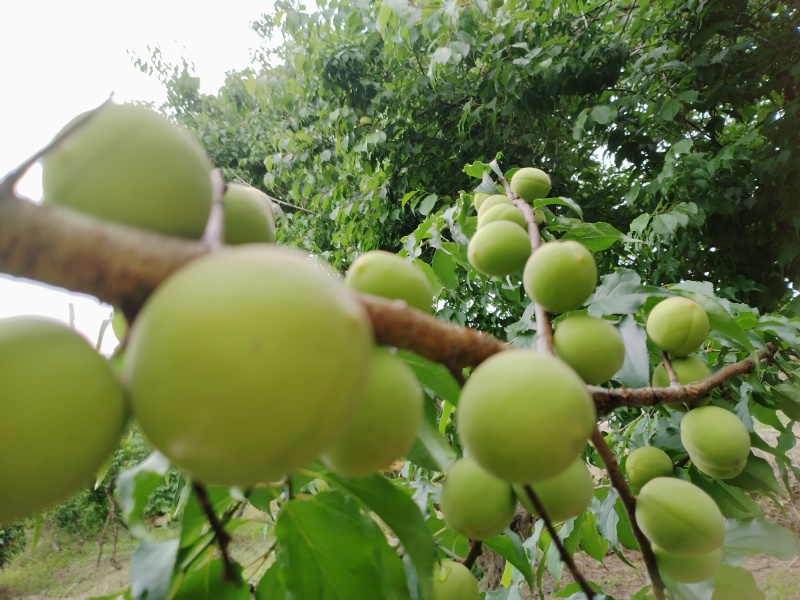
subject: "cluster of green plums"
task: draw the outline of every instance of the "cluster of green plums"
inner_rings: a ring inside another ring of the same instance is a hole
[[[276,247],[273,208],[265,194],[248,186],[229,183],[223,197],[225,247],[177,270],[148,299],[129,330],[121,372],[117,374],[78,332],[50,320],[24,317],[0,320],[0,413],[0,455],[7,457],[0,465],[0,523],[8,523],[38,511],[70,495],[93,476],[114,450],[131,415],[152,444],[183,470],[202,483],[244,487],[278,480],[318,459],[346,477],[362,477],[389,467],[410,449],[422,418],[423,392],[411,369],[394,351],[374,344],[371,322],[356,292],[395,298],[430,314],[433,291],[423,272],[414,264],[390,253],[376,252],[360,255],[345,279],[307,253]],[[211,161],[194,139],[148,108],[109,104],[47,154],[43,162],[44,201],[97,218],[172,236],[199,238],[204,233],[212,208]]]

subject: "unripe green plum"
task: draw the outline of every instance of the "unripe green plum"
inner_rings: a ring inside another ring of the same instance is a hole
[[[534,200],[547,197],[551,188],[551,181],[549,176],[543,171],[537,168],[531,167],[522,168],[515,172],[510,181],[510,186],[513,191],[529,204],[533,204]]]
[[[530,485],[542,504],[549,518],[554,522],[563,522],[581,513],[589,506],[594,495],[594,482],[584,461],[579,457],[560,473],[551,478]],[[514,484],[514,490],[520,502],[533,516],[540,517],[522,484]]]
[[[653,546],[653,550],[659,571],[664,575],[675,581],[685,583],[698,583],[712,578],[721,564],[722,550],[718,548],[704,555],[688,557],[678,556],[668,553],[657,546]]]
[[[575,315],[561,321],[554,333],[553,344],[556,354],[574,369],[575,369],[587,384],[598,385],[607,381],[623,366],[625,355],[624,343],[619,330],[606,320],[584,315]]]
[[[500,205],[513,206],[513,200],[502,194],[494,194],[483,201],[477,209],[477,213],[479,220],[486,211],[496,206]]]
[[[473,205],[476,211],[478,211],[485,200],[495,194],[486,193],[482,192],[474,192],[473,197]]]
[[[730,479],[736,477],[744,470],[750,450],[750,436],[742,421],[732,412],[716,406],[706,406],[693,409],[684,416],[680,424],[681,441],[695,466],[702,472],[716,479]]]
[[[705,361],[693,356],[671,359],[670,362],[677,377],[679,384],[684,385],[704,379],[710,375],[710,371]],[[670,387],[670,382],[669,375],[663,363],[659,363],[654,370],[652,380],[653,387]]]
[[[440,565],[435,565],[433,579],[431,600],[479,600],[480,596],[477,581],[468,568],[461,563],[450,559],[443,559]]]
[[[722,546],[724,535],[724,519],[717,505],[709,495],[698,487],[686,481],[669,477],[657,477],[646,483],[638,494],[635,512],[636,520],[642,531],[651,542],[671,554],[683,557],[698,557],[709,553]]]
[[[133,408],[142,430],[154,446],[194,478],[208,484],[244,487],[279,479],[310,462],[342,434],[361,400],[373,347],[371,325],[365,310],[330,267],[299,251],[283,249],[270,244],[251,244],[228,248],[193,261],[167,278],[146,301],[129,334],[124,373]]]
[[[477,367],[464,385],[458,407],[457,427],[462,443],[470,455],[485,469],[497,477],[513,483],[534,483],[553,477],[568,467],[582,453],[597,420],[595,405],[582,380],[571,368],[558,358],[529,350],[508,350],[492,356]]]
[[[649,481],[657,477],[671,477],[673,474],[673,463],[668,454],[659,448],[648,446],[634,449],[628,456],[625,464],[625,468],[629,482],[634,488],[639,489],[645,485]]]
[[[346,275],[345,282],[348,287],[358,292],[370,294],[394,300],[402,300],[412,307],[429,314],[433,312],[432,300],[433,292],[431,285],[423,271],[413,263],[395,254],[379,250],[373,250],[360,255],[352,264]]]
[[[85,124],[81,126],[45,155],[42,161],[43,201],[77,210],[99,218],[178,237],[197,238],[202,237],[212,205],[211,162],[201,145],[187,133],[179,129],[162,116],[142,106],[112,104],[102,108]]]
[[[687,298],[677,296],[666,299],[655,306],[648,316],[646,323],[646,332],[654,344],[660,349],[675,357],[683,357],[698,349],[706,338],[710,330],[710,323],[707,315],[702,306]]]
[[[583,245],[573,240],[547,242],[542,245],[531,255],[526,264],[523,275],[524,289],[530,298],[549,312],[564,312],[579,308],[591,295],[595,289],[597,278],[597,267],[591,252]]]
[[[349,477],[363,477],[387,468],[395,461],[401,458],[412,446],[422,418],[423,404],[423,391],[411,368],[400,358],[385,348],[374,347],[367,382],[363,397],[352,419],[348,424],[343,435],[323,452],[322,459],[332,470]]]
[[[440,495],[440,509],[449,528],[459,534],[474,540],[483,540],[501,534],[509,525],[514,515],[516,504],[516,498],[510,484],[488,473],[473,458],[465,457],[455,462],[448,471]]]
[[[478,230],[469,242],[467,253],[469,262],[477,271],[490,276],[503,277],[522,270],[531,252],[530,240],[526,231],[513,222],[500,220],[490,223]]]
[[[501,220],[508,221],[515,223],[527,231],[527,225],[525,216],[519,208],[512,205],[500,204],[492,207],[484,212],[479,218],[478,225],[478,229],[492,222]]]
[[[32,515],[70,496],[94,478],[98,469],[109,459],[118,443],[129,414],[123,390],[106,361],[80,334],[63,324],[38,317],[14,317],[0,320],[0,461],[0,526]]]
[[[224,214],[224,242],[232,245],[250,243],[275,243],[275,219],[271,200],[265,193],[253,187],[236,183],[229,183],[222,199]]]
[[[129,328],[127,320],[123,312],[118,308],[114,308],[113,317],[112,315],[111,324],[112,329],[118,341],[122,342],[127,334]]]

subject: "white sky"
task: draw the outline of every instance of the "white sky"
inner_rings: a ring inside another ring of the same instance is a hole
[[[20,2],[0,1],[0,21],[3,25],[0,45],[0,177],[14,168],[50,140],[72,117],[101,103],[113,92],[116,100],[164,101],[164,94],[160,82],[141,73],[134,67],[129,51],[142,58],[148,57],[147,45],[161,47],[165,58],[176,61],[181,55],[194,64],[204,92],[215,92],[223,84],[226,71],[242,69],[250,65],[250,49],[260,47],[263,42],[248,26],[262,14],[272,10],[273,0],[228,0],[223,4],[181,0],[141,0],[122,2],[111,0],[47,0]],[[70,294],[38,284],[29,283],[0,274],[0,318],[17,315],[43,315],[69,322],[70,303],[74,305],[75,325],[95,342],[102,322],[112,310],[91,297]],[[20,184],[20,193],[35,199],[41,196],[40,170],[36,166]],[[103,346],[103,352],[110,352],[117,343],[109,327]]]

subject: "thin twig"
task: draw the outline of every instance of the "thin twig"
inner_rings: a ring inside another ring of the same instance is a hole
[[[557,548],[562,561],[564,562],[575,580],[581,588],[588,600],[592,600],[595,593],[577,567],[571,555],[566,549],[544,507],[537,495],[530,484],[525,484],[523,487],[539,518],[542,519],[546,528]]]
[[[228,546],[230,542],[230,536],[225,530],[216,513],[213,508],[205,486],[197,482],[193,482],[192,487],[204,512],[213,532],[218,544],[222,558],[224,570],[224,580],[233,584],[237,579],[236,571],[228,551]]]
[[[613,451],[607,443],[598,427],[595,427],[592,436],[592,442],[605,466],[612,484],[618,493],[630,522],[631,527],[638,544],[652,584],[655,600],[664,600],[664,587],[650,543],[639,527],[635,517],[635,511],[636,499],[628,486],[622,473]]]
[[[671,387],[675,387],[680,385],[680,383],[669,356],[665,351],[661,351],[662,362],[668,375]]]
[[[469,569],[473,567],[478,558],[481,554],[483,549],[482,542],[474,539],[471,543],[469,553],[461,563]]]

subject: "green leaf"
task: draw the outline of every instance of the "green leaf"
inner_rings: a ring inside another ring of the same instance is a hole
[[[363,597],[363,591],[368,590],[377,598],[400,599],[394,577],[395,569],[387,570],[381,545],[387,546],[385,539],[375,523],[360,512],[356,503],[338,492],[325,492],[307,499],[294,499],[285,504],[278,518],[275,531],[280,547],[278,558],[283,568],[288,591],[298,598],[313,598],[321,600],[341,600]],[[394,555],[395,562],[402,566],[400,558]],[[429,571],[433,562],[432,558],[428,565]]]
[[[564,234],[562,239],[573,239],[580,242],[590,250],[595,252],[605,250],[609,248],[619,241],[624,241],[633,242],[637,241],[625,235],[610,224],[602,222],[595,223],[584,223],[576,224],[568,229]]]
[[[394,533],[410,558],[416,572],[417,580],[425,595],[430,588],[432,574],[431,568],[436,556],[435,544],[418,506],[407,493],[380,476],[354,480],[343,478],[331,473],[330,479],[354,495],[379,517]]]
[[[744,492],[738,488],[727,485],[720,481],[701,476],[693,469],[691,482],[705,491],[714,499],[724,516],[728,518],[748,518],[760,516],[763,512],[759,505]]]
[[[581,525],[580,540],[580,545],[587,554],[596,560],[602,562],[608,551],[609,545],[607,541],[601,536],[597,530],[597,523],[595,515],[591,512],[587,511],[584,519]]]
[[[563,206],[568,208],[575,212],[582,220],[583,216],[583,212],[582,209],[575,201],[570,198],[562,197],[557,198],[543,198],[534,200],[533,204],[534,208],[540,208],[546,206]]]
[[[173,600],[251,600],[249,585],[241,577],[241,566],[237,563],[233,563],[236,571],[236,580],[231,582],[226,581],[224,575],[224,565],[221,557],[201,562],[187,572],[176,593],[172,596]]]
[[[439,431],[436,425],[424,418],[417,433],[415,442],[411,450],[407,453],[407,457],[411,462],[429,470],[444,472],[456,461],[457,455],[447,440]]]
[[[122,509],[122,518],[135,536],[140,538],[148,535],[147,530],[142,520],[145,508],[153,492],[164,479],[170,465],[169,460],[159,452],[155,451],[144,460],[135,466],[123,472],[118,476],[115,492],[116,497]]]
[[[131,594],[135,600],[161,600],[167,598],[178,551],[179,545],[179,539],[174,539],[162,542],[140,542],[136,548],[131,559],[130,574]]]
[[[671,290],[680,290],[680,295],[690,298],[702,306],[708,315],[712,330],[737,343],[743,349],[751,352],[755,350],[749,338],[737,322],[724,308],[713,294],[713,288],[707,287],[702,287],[704,293],[699,293],[693,290],[699,289],[693,285],[699,282],[683,282],[672,287]]]
[[[646,343],[647,337],[645,329],[639,325],[633,315],[627,315],[621,322],[618,327],[623,339],[625,351],[625,356],[623,367],[614,377],[623,387],[634,388],[650,386],[650,370],[649,356]]]
[[[535,585],[533,572],[531,562],[526,553],[519,536],[509,529],[503,535],[494,537],[484,540],[483,544],[504,558],[516,568],[523,576],[528,584],[530,589],[533,590]]]
[[[672,121],[679,112],[683,108],[683,104],[679,100],[675,99],[672,99],[664,105],[659,114],[659,118],[666,121]]]
[[[458,277],[456,273],[457,264],[451,254],[440,247],[435,252],[431,264],[435,273],[443,285],[447,288],[452,290],[457,288],[458,284]]]
[[[782,488],[777,480],[773,467],[770,463],[763,458],[756,456],[751,452],[748,456],[746,464],[742,473],[736,477],[726,480],[726,484],[733,486],[752,492],[757,492],[772,493],[783,496],[787,495],[786,491]]]
[[[769,523],[761,519],[754,519],[747,521],[728,519],[725,524],[725,539],[723,547],[723,558],[727,563],[735,566],[741,564],[746,558],[758,554],[765,554],[776,557],[780,560],[786,560],[793,557],[800,556],[800,546],[792,533],[777,525]]]
[[[614,107],[600,105],[602,106],[595,106],[591,111],[591,116],[592,120],[601,125],[606,125],[608,124],[617,117],[617,111]]]
[[[275,563],[269,568],[261,579],[256,589],[255,600],[285,600],[289,597],[283,572],[279,563]]]
[[[429,214],[435,205],[439,197],[435,194],[429,194],[422,200],[418,208],[418,212],[426,217]]]
[[[448,369],[440,364],[432,362],[412,352],[400,350],[396,354],[411,367],[420,383],[429,389],[437,396],[457,406],[460,394],[460,387]]]
[[[588,315],[595,316],[622,314],[632,314],[638,311],[649,298],[655,296],[669,296],[668,292],[658,287],[641,285],[641,280],[635,272],[625,269],[620,269],[610,274],[603,276],[600,284],[591,298],[588,308]]]

